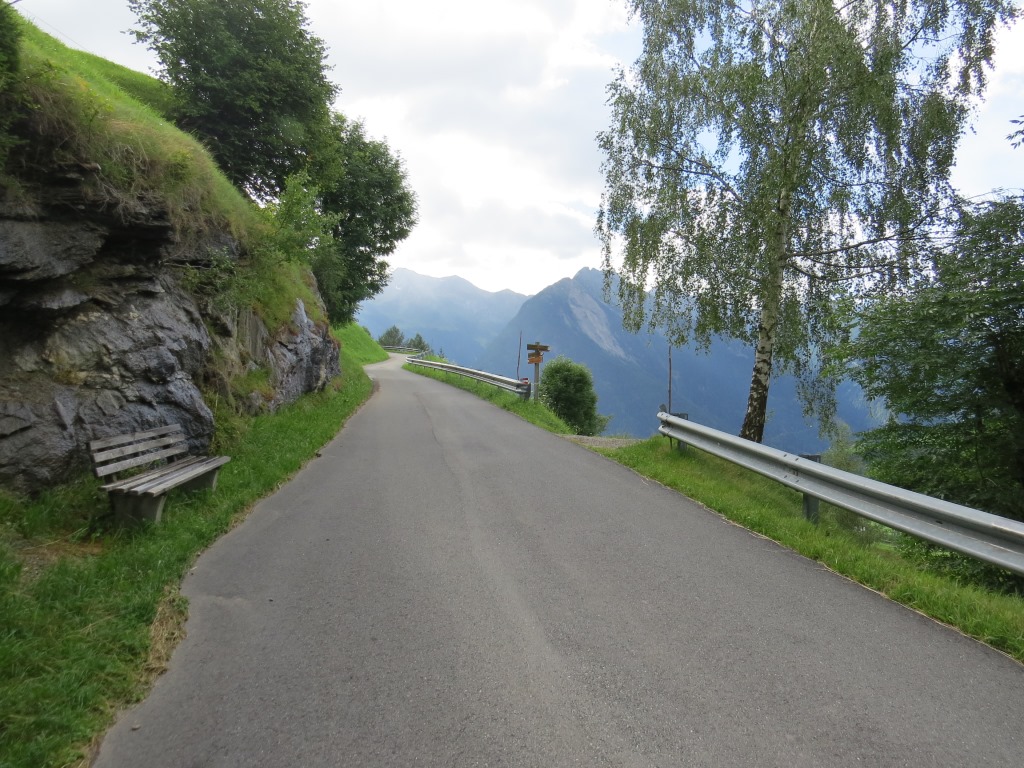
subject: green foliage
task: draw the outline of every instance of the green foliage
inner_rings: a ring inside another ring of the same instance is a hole
[[[609,87],[613,127],[598,138],[605,157],[606,190],[596,228],[604,243],[606,275],[622,247],[620,297],[629,329],[664,323],[676,345],[692,338],[705,345],[718,333],[745,340],[755,347],[755,362],[742,436],[755,440],[762,438],[771,376],[787,371],[799,376],[808,402],[831,416],[831,382],[821,378],[814,349],[842,337],[841,311],[846,298],[904,283],[921,265],[920,241],[950,199],[948,180],[957,141],[966,124],[972,96],[982,91],[996,27],[1018,13],[1010,0],[964,3],[797,0],[743,4],[709,1],[630,0],[629,6],[643,24],[644,50],[636,64]]]
[[[856,451],[856,441],[849,426],[841,421],[834,425],[830,447],[822,455],[821,459],[822,463],[828,466],[856,474],[863,475],[867,468],[863,459]]]
[[[328,122],[329,106],[338,89],[326,79],[326,51],[322,40],[309,32],[304,3],[297,0],[129,0],[129,7],[138,15],[139,27],[132,32],[155,53],[161,65],[161,76],[173,89],[177,102],[175,114],[179,126],[203,140],[233,183],[258,198],[272,198],[284,189],[286,178],[302,168]]]
[[[431,346],[424,340],[420,333],[405,341],[406,346],[415,349],[421,350],[429,353],[433,351]]]
[[[229,232],[240,244],[239,253],[226,258],[213,254],[209,264],[189,264],[189,279],[220,306],[254,306],[272,329],[288,323],[297,298],[302,298],[308,312],[319,320],[320,306],[316,288],[303,271],[315,263],[322,278],[321,294],[333,298],[333,317],[350,318],[358,301],[380,290],[386,280],[386,263],[377,258],[407,234],[412,220],[395,212],[414,211],[414,199],[404,184],[404,171],[382,142],[367,141],[359,124],[348,124],[340,116],[317,133],[322,158],[316,169],[300,169],[275,181],[282,193],[265,211],[259,211],[235,189],[200,143],[165,121],[144,102],[167,114],[167,90],[158,81],[69,48],[18,18],[24,30],[20,99],[33,106],[13,114],[13,138],[27,143],[7,170],[26,182],[58,165],[99,167],[95,181],[98,194],[113,200],[125,216],[131,215],[142,199],[165,204],[181,240],[196,240],[209,231]],[[301,270],[282,262],[300,262]]]
[[[298,260],[308,264],[317,262],[320,255],[333,250],[332,236],[340,216],[336,214],[325,214],[318,208],[318,188],[311,182],[308,172],[300,171],[287,179],[283,190],[278,199],[267,204],[262,210],[268,224],[266,240],[262,247],[271,249],[278,258]]]
[[[405,346],[405,340],[404,335],[397,325],[392,325],[377,339],[378,343],[383,347],[400,347]]]
[[[359,303],[379,293],[386,286],[388,265],[386,259],[409,234],[417,219],[416,198],[409,186],[402,158],[391,151],[385,142],[367,139],[362,123],[335,114],[323,140],[323,153],[314,164],[314,176],[319,189],[319,208],[325,214],[333,217],[334,247],[318,252],[313,267],[332,321],[337,324],[351,322]]]
[[[22,32],[20,21],[11,4],[4,2],[0,2],[0,94],[5,93],[10,90],[17,77],[20,66],[20,56],[19,49]]]
[[[559,356],[545,365],[539,386],[539,399],[544,403],[579,435],[596,435],[603,431],[611,418],[600,416],[596,411],[597,398],[591,373],[584,365],[576,363],[563,356]]]
[[[850,374],[870,397],[883,399],[892,414],[887,424],[862,436],[860,448],[876,476],[884,481],[1024,521],[1024,252],[1024,198],[1006,198],[964,211],[951,246],[936,254],[934,273],[905,294],[880,299],[866,306],[859,320],[859,334],[842,352],[851,365]]]
[[[163,523],[131,533],[111,534],[84,541],[76,531],[87,515],[106,504],[105,496],[92,485],[57,491],[48,499],[10,501],[21,505],[38,541],[21,541],[0,526],[0,701],[4,719],[0,734],[0,765],[11,768],[69,765],[80,759],[90,742],[110,725],[116,712],[144,696],[152,677],[147,671],[151,626],[159,605],[180,581],[198,553],[231,527],[253,504],[291,476],[335,435],[348,416],[370,395],[372,384],[343,346],[342,363],[345,376],[324,392],[310,395],[272,415],[244,418],[218,410],[218,449],[232,456],[232,461],[222,469],[216,491],[172,496]],[[56,554],[29,574],[26,553],[45,551]],[[0,497],[0,514],[6,502]]]

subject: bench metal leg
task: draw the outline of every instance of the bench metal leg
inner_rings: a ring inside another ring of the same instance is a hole
[[[110,500],[116,523],[120,525],[132,525],[147,521],[155,524],[160,522],[164,505],[166,498],[166,494],[155,497],[146,495],[138,496],[120,493],[110,493]]]

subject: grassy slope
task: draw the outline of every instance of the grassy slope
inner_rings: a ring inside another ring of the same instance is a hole
[[[297,472],[335,434],[351,413],[370,395],[371,384],[360,366],[386,356],[357,325],[335,330],[341,339],[343,375],[324,393],[308,396],[274,415],[229,420],[217,441],[233,461],[223,468],[216,491],[171,496],[164,523],[134,532],[90,537],[80,528],[83,520],[103,507],[105,499],[92,482],[54,492],[39,503],[0,494],[0,631],[0,765],[10,768],[68,765],[81,758],[86,745],[105,730],[117,710],[142,697],[175,642],[162,627],[175,631],[187,609],[176,587],[198,553],[244,516],[254,503]],[[44,521],[31,541],[23,542],[13,529],[24,514]],[[34,574],[27,566],[45,550],[62,556]]]
[[[26,22],[22,47],[24,86],[28,99],[34,104],[31,140],[22,154],[30,162],[93,162],[102,167],[97,179],[105,194],[116,196],[128,204],[138,195],[153,194],[163,200],[182,235],[217,227],[244,239],[257,222],[253,206],[225,178],[202,145],[170,124],[164,117],[169,106],[164,88],[157,80],[68,47]],[[36,157],[37,152],[53,154]]]
[[[336,334],[340,332],[345,334],[345,346],[349,355],[355,357],[362,365],[386,361],[389,357],[388,353],[382,349],[367,331],[360,326],[353,324],[341,329],[336,329]]]
[[[534,400],[526,401],[512,393],[494,386],[450,372],[410,365],[405,365],[406,370],[435,379],[470,392],[488,401],[505,410],[515,414],[535,425],[557,434],[574,434],[573,430],[543,404]]]

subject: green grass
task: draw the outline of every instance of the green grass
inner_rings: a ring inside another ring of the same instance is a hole
[[[153,110],[165,120],[172,121],[175,106],[173,92],[169,86],[155,77],[120,65],[88,52],[72,49],[65,49],[57,53],[79,72],[91,72],[94,78],[102,78],[117,86],[127,95],[135,99]],[[59,50],[54,48],[55,54]]]
[[[174,494],[169,500],[162,524],[134,531],[90,533],[88,519],[106,506],[95,482],[87,480],[49,493],[34,501],[5,494],[0,499],[0,708],[0,764],[6,768],[70,765],[81,759],[88,744],[107,728],[117,710],[145,696],[151,677],[152,629],[159,612],[172,625],[183,618],[185,605],[175,589],[197,554],[230,528],[256,502],[298,471],[369,395],[372,387],[359,362],[368,352],[358,325],[340,329],[343,374],[324,392],[306,397],[274,414],[247,419],[231,415],[218,422],[218,446],[233,459],[222,469],[217,490],[190,495]]]
[[[365,365],[384,361],[390,358],[388,353],[379,346],[366,329],[353,323],[348,325],[334,329],[334,333],[341,343],[344,350],[350,359],[361,365]]]
[[[574,434],[574,430],[558,417],[546,406],[534,400],[525,401],[517,395],[497,387],[482,382],[445,371],[406,364],[403,369],[435,379],[470,392],[491,403],[522,418],[530,423],[557,434]]]
[[[30,142],[16,154],[21,168],[15,172],[30,176],[32,167],[58,162],[99,164],[96,182],[104,194],[117,199],[127,216],[139,199],[153,194],[163,201],[178,231],[185,236],[220,228],[242,239],[259,223],[251,203],[227,181],[203,145],[166,121],[167,97],[158,81],[85,53],[70,49],[25,21],[22,47],[23,91],[32,107],[28,127]]]

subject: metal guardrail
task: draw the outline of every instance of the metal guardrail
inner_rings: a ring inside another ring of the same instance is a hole
[[[659,411],[660,433],[757,472],[803,493],[892,528],[1024,575],[1024,523],[1002,517],[886,484],[712,429]]]
[[[404,346],[382,346],[381,348],[386,351],[400,353],[406,353],[411,354],[415,357],[421,357],[426,354],[426,350],[422,350],[417,348]]]
[[[515,393],[524,399],[529,399],[531,392],[531,382],[527,379],[519,380],[500,376],[486,372],[462,367],[451,364],[422,360],[415,357],[408,357],[406,363],[450,372],[484,382]]]

